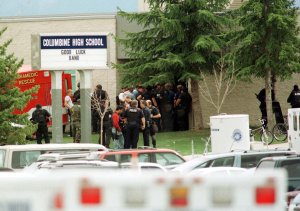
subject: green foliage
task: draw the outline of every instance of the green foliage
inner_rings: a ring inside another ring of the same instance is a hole
[[[127,85],[141,83],[145,85],[152,85],[158,82],[172,82],[178,79],[184,81],[190,78],[199,79],[199,71],[210,71],[212,66],[220,58],[220,52],[225,43],[224,38],[226,27],[230,22],[226,16],[220,13],[215,13],[216,11],[220,12],[228,2],[228,0],[220,0],[216,1],[208,0],[148,0],[150,7],[150,11],[142,13],[127,13],[120,10],[118,14],[125,18],[130,22],[138,23],[144,30],[134,33],[126,32],[126,39],[117,38],[117,41],[125,47],[125,54],[131,59],[127,62],[122,64],[115,64],[116,68],[123,73],[124,78],[123,83]]]
[[[32,93],[36,92],[38,87],[22,92],[18,88],[14,86],[15,81],[18,76],[17,71],[22,65],[23,61],[18,59],[12,54],[7,54],[7,48],[11,42],[10,40],[4,42],[0,47],[0,144],[22,144],[26,143],[26,136],[31,134],[35,131],[35,127],[28,119],[28,115],[24,114],[18,115],[13,112],[16,110],[22,110],[26,105],[30,99]],[[0,38],[4,32],[5,32],[6,28],[0,31]]]
[[[270,1],[260,0],[248,0],[240,9],[236,20],[240,26],[233,32],[229,35],[232,36],[229,45],[234,47],[231,55],[237,70],[237,76],[241,79],[250,79],[252,76],[257,77],[264,78],[267,70],[271,70],[273,75],[283,80],[291,77],[292,73],[299,72],[300,68],[299,61],[300,57],[299,50],[300,44],[298,36],[299,32],[299,28],[297,25],[297,12],[294,6],[294,1],[290,0],[274,0]]]

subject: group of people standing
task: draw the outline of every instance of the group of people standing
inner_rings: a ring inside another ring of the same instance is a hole
[[[93,133],[99,134],[99,143],[109,148],[112,139],[114,143],[113,148],[117,149],[126,148],[124,149],[137,148],[140,131],[143,135],[143,146],[150,146],[150,139],[153,147],[157,147],[156,140],[156,132],[163,131],[188,130],[188,115],[191,105],[191,97],[184,85],[178,85],[175,91],[170,83],[162,85],[158,83],[154,88],[139,86],[135,88],[122,88],[121,92],[116,99],[116,109],[112,110],[110,106],[110,100],[107,93],[100,84],[95,87],[91,96],[91,115],[92,120],[91,124]],[[64,100],[64,106],[68,114],[70,125],[70,134],[73,138],[73,143],[80,143],[81,138],[80,109],[80,83],[77,84],[78,89],[73,93],[72,89],[67,90]],[[44,137],[46,143],[50,143],[46,119],[50,117],[49,112],[41,108],[38,104],[37,108],[32,117],[33,121],[39,123],[39,128],[37,134],[37,143],[41,143],[41,139]],[[39,116],[43,115],[45,120],[38,120]],[[63,129],[65,133],[65,125]]]
[[[163,131],[167,132],[172,131],[180,131],[189,129],[189,120],[188,118],[191,107],[192,100],[191,96],[184,85],[177,85],[175,91],[172,84],[168,83],[165,84],[158,84],[153,87],[148,87],[138,86],[135,88],[130,87],[126,87],[122,88],[121,93],[117,97],[117,104],[123,103],[127,104],[132,100],[142,100],[151,101],[152,105],[156,107],[159,111],[162,117],[156,120],[159,131]]]

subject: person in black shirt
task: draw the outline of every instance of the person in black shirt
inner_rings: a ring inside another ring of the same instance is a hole
[[[36,105],[36,110],[32,113],[32,117],[31,120],[34,124],[38,124],[38,128],[36,132],[36,136],[37,144],[42,144],[42,140],[43,138],[45,139],[45,143],[48,144],[50,143],[50,139],[48,133],[48,128],[47,123],[49,120],[51,115],[50,114],[47,110],[41,108],[43,107],[39,104]]]
[[[143,136],[144,146],[149,146],[150,127],[151,123],[152,125],[151,112],[147,106],[147,104],[145,100],[141,100],[140,103],[141,108],[144,115],[145,121],[145,127],[143,131]]]
[[[288,103],[290,103],[292,108],[300,108],[300,91],[298,87],[298,85],[294,85],[293,89],[289,96],[287,100]]]
[[[142,130],[144,130],[145,126],[145,120],[143,112],[138,107],[137,108],[138,104],[137,100],[133,100],[130,104],[130,108],[126,109],[124,113],[124,118],[127,126],[126,131],[126,137],[124,145],[124,148],[127,149],[131,148],[133,149],[137,148],[137,146],[139,135],[139,130],[141,126]]]

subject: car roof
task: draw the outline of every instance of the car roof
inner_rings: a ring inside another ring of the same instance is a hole
[[[149,148],[145,149],[128,149],[110,150],[108,151],[103,153],[99,153],[102,157],[106,155],[127,154],[125,155],[129,154],[144,153],[159,153],[163,152],[167,153],[171,153],[175,154],[181,158],[181,159],[185,161],[185,158],[177,152],[173,150],[170,149],[158,148],[147,149]]]
[[[52,151],[50,150],[67,149],[76,149],[81,150],[79,149],[85,150],[83,149],[98,150],[107,151],[108,149],[104,146],[99,144],[83,143],[68,143],[64,144],[36,144],[16,145],[6,145],[0,146],[0,149],[8,149],[17,151],[32,150],[47,150]]]
[[[125,154],[133,152],[173,152],[178,153],[175,151],[170,149],[160,148],[146,148],[142,149],[121,149],[115,150],[111,149],[106,153],[122,154],[124,153]]]
[[[191,175],[206,175],[222,172],[228,171],[231,172],[238,172],[242,173],[247,171],[247,169],[236,167],[214,167],[210,168],[206,168],[196,169],[188,173]]]
[[[161,165],[157,163],[144,162],[140,162],[133,164],[132,162],[124,162],[126,163],[121,163],[120,166],[123,167],[130,167],[134,168],[134,165],[135,165],[140,168],[145,167],[156,167],[162,170],[163,171],[167,172],[167,169]]]
[[[77,160],[62,160],[46,162],[41,164],[40,168],[46,168],[57,167],[70,166],[83,165],[98,166],[108,166],[117,167],[119,164],[116,162],[111,161],[95,160],[79,160],[75,159]]]
[[[296,154],[296,151],[295,151],[288,149],[264,149],[262,150],[239,150],[223,153],[210,153],[203,155],[206,156],[211,156],[212,158],[216,158],[220,157],[236,155],[247,154],[259,154],[272,153],[276,154],[277,153],[283,153]]]
[[[291,160],[293,159],[298,160],[300,159],[300,155],[291,155],[289,156],[282,156],[270,157],[266,157],[262,159],[261,160],[261,161],[268,160],[278,161],[283,160]]]
[[[54,160],[71,159],[73,159],[86,158],[89,154],[91,152],[87,151],[70,151],[66,152],[59,153],[55,152],[51,153],[46,153],[39,155],[37,162],[38,161],[49,160],[47,161]]]
[[[194,158],[183,163],[174,168],[174,171],[184,171],[189,170],[197,166],[210,160],[219,158],[230,157],[238,155],[256,155],[269,153],[273,154],[284,153],[289,153],[293,154],[297,152],[293,151],[287,150],[260,150],[256,151],[236,151],[225,153],[210,154],[202,155],[204,156]]]

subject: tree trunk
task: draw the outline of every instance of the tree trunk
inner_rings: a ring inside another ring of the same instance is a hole
[[[101,114],[100,119],[100,144],[103,145],[103,123],[104,115],[102,116]]]
[[[190,115],[192,122],[190,125],[192,125],[194,129],[200,129],[204,128],[203,117],[202,112],[201,99],[200,97],[201,95],[198,83],[199,83],[199,81],[193,80],[190,81],[191,87],[190,93],[192,96],[192,112],[190,112]]]
[[[275,124],[273,112],[272,107],[272,92],[271,79],[272,75],[271,73],[271,69],[267,69],[266,71],[265,78],[265,82],[266,98],[266,102],[267,116],[268,128],[271,129]]]

